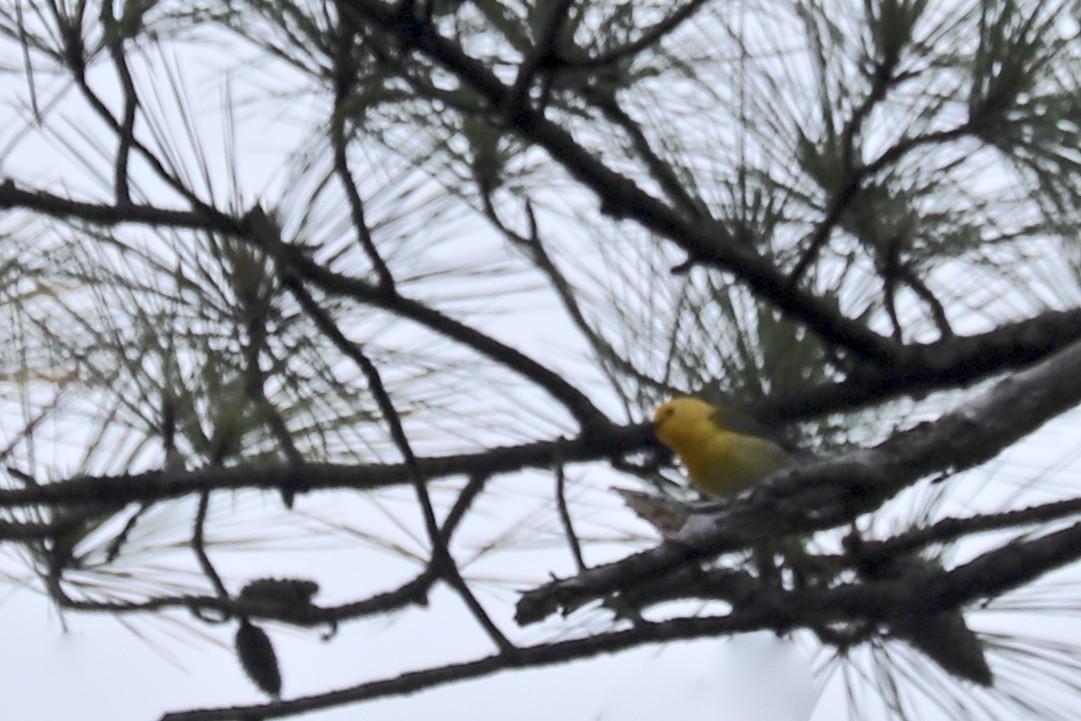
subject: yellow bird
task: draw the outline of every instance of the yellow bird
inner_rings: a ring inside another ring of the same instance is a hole
[[[679,456],[695,486],[705,493],[715,497],[734,493],[754,485],[771,474],[794,463],[795,459],[779,445],[765,437],[752,419],[734,410],[719,408],[695,397],[678,397],[661,405],[653,416],[657,439]],[[993,685],[993,675],[986,661],[981,640],[967,626],[960,610],[948,609],[915,617],[903,617],[890,624],[890,634],[905,640],[952,674],[984,686]],[[790,537],[763,544],[753,549],[761,574],[777,574],[772,557],[780,552],[798,578],[805,577],[825,582],[836,576],[837,570],[833,563],[808,553],[798,538]],[[878,575],[902,577],[903,573],[934,573],[931,562],[912,556],[875,569]]]
[[[734,493],[754,485],[774,472],[791,465],[794,458],[779,445],[763,436],[752,419],[735,410],[716,407],[696,397],[677,397],[661,405],[654,415],[655,433],[659,441],[679,456],[695,486],[707,495],[718,497]]]

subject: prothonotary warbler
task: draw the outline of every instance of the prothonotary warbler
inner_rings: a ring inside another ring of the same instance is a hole
[[[655,431],[658,440],[678,455],[695,486],[705,494],[715,497],[725,496],[752,486],[771,474],[794,463],[792,456],[776,443],[763,436],[752,419],[735,410],[716,407],[696,397],[677,397],[662,404],[654,415]]]

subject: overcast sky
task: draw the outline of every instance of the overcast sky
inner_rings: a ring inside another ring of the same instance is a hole
[[[654,721],[661,718],[796,721],[807,719],[815,702],[810,644],[755,634],[734,639],[715,639],[653,647],[540,670],[508,672],[485,679],[304,717],[324,720],[399,721],[404,717],[487,720]],[[130,617],[131,629],[112,617],[66,614],[63,623],[43,595],[15,587],[3,599],[2,625],[6,652],[0,656],[6,714],[13,718],[150,721],[166,710],[259,702],[264,698],[245,677],[230,647],[235,625],[202,626],[176,613],[180,625]],[[343,687],[448,660],[470,660],[493,651],[459,603],[444,589],[435,593],[430,607],[344,625],[330,641],[320,639],[321,629],[299,630],[267,625],[282,663],[286,698]],[[1031,500],[1075,486],[1079,472],[1074,414],[1051,425],[1001,459],[973,472],[951,497],[955,510],[994,504],[1014,491]],[[316,603],[344,602],[354,578],[370,589],[384,572],[389,586],[395,578],[387,550],[335,551],[341,538],[290,545],[303,528],[290,530],[274,548],[223,556],[222,566],[244,578],[291,569],[325,585]],[[240,169],[248,202],[275,195],[284,181],[280,171],[312,110],[284,105],[281,114],[239,113]],[[523,304],[487,321],[487,329],[513,346],[542,357],[559,343],[568,356],[583,350],[552,298],[523,296]],[[46,133],[18,134],[0,129],[2,172],[17,178],[39,178],[42,188],[57,180],[73,190],[94,185]],[[198,113],[208,149],[222,148],[224,76],[211,70],[226,63],[188,56],[178,61],[205,105]],[[477,575],[507,573],[537,579],[570,570],[567,552],[553,545],[486,557],[469,571]],[[993,615],[989,612],[970,614],[974,628],[1025,628],[1081,645],[1081,629],[1070,618],[1048,622],[1038,614]],[[506,478],[497,511],[503,518],[529,518],[551,493],[525,491],[526,481]],[[593,508],[611,483],[634,483],[610,470],[570,470],[584,508]],[[604,623],[599,612],[583,611],[581,616],[549,619],[540,629],[527,631],[536,639],[564,636],[581,623]],[[481,598],[508,629],[515,588],[495,583]],[[217,513],[277,514],[277,496],[261,500],[215,502]],[[347,518],[350,525],[380,527],[399,497],[388,493],[385,507],[372,505]],[[845,702],[836,682],[816,707],[815,721],[839,719]],[[469,255],[487,241],[479,228],[444,246],[443,253]],[[28,87],[16,72],[0,75],[0,97],[27,97]],[[605,515],[618,526],[649,533],[611,498]],[[326,497],[302,497],[298,512],[325,515],[339,501]],[[1021,490],[1035,468],[1050,468],[1044,489]],[[18,557],[0,555],[0,572],[26,576]],[[61,471],[75,462],[58,442],[54,458]],[[79,125],[82,112],[73,104],[64,133]],[[44,99],[61,89],[59,84],[45,83],[36,90]],[[19,55],[8,42],[2,53],[9,64]],[[615,546],[602,544],[586,553],[607,554]],[[17,417],[0,428],[0,446],[7,428],[18,428]],[[18,126],[11,124],[11,117],[0,116],[0,128]],[[613,397],[596,399],[601,406],[615,406]],[[900,514],[909,499],[896,502]],[[934,721],[934,711],[919,717]]]

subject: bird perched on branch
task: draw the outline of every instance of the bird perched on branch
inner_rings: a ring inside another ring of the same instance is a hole
[[[732,408],[720,408],[694,397],[677,397],[661,405],[654,415],[655,432],[659,441],[678,455],[695,486],[709,496],[719,497],[734,493],[754,485],[773,473],[794,463],[794,457],[780,445],[767,437],[766,433],[752,418]]]
[[[712,497],[724,497],[751,487],[775,472],[794,464],[794,457],[778,443],[767,437],[767,433],[753,418],[731,407],[718,407],[698,398],[686,396],[669,400],[658,408],[654,417],[655,433],[659,441],[677,454],[685,467],[692,482],[702,493]],[[774,559],[778,553],[791,559],[809,559],[799,539],[779,539],[754,548],[756,563],[764,577],[775,578],[778,572]]]
[[[661,405],[654,415],[655,433],[659,441],[678,455],[695,486],[708,496],[723,497],[753,486],[780,469],[794,465],[797,457],[775,441],[751,418],[731,408],[715,406],[695,397],[677,397]],[[993,677],[985,659],[982,641],[967,626],[960,609],[946,609],[932,613],[901,617],[887,624],[889,634],[904,640],[931,658],[950,673],[983,686],[992,686]],[[913,557],[873,563],[860,568],[861,575],[869,579],[899,576],[904,572],[922,577],[941,570],[925,560]],[[780,551],[793,565],[798,575],[820,576],[822,567],[807,553],[798,539],[780,539]],[[755,549],[755,557],[762,573],[773,570],[770,559],[779,549],[768,544]]]

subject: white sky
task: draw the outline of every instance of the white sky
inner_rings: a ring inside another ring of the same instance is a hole
[[[591,721],[653,721],[658,718],[804,721],[810,712],[813,694],[807,649],[763,633],[732,639],[717,639],[648,648],[540,670],[505,672],[493,677],[309,716],[325,721],[363,717],[369,721],[398,721],[403,717]],[[146,721],[167,710],[262,701],[263,697],[246,678],[230,648],[234,626],[202,629],[222,645],[187,636],[183,629],[135,621],[135,629],[149,635],[145,641],[110,617],[66,615],[67,632],[42,596],[15,588],[4,600],[0,622],[7,652],[0,656],[0,685],[5,691],[5,713],[12,718],[36,718],[50,721],[74,718]],[[454,599],[441,589],[429,609],[346,624],[331,642],[321,642],[318,630],[300,631],[268,625],[282,664],[286,697],[323,691],[430,665],[434,657],[466,660],[492,651]],[[240,149],[248,203],[258,196],[273,198],[280,185],[281,148],[292,146],[297,121],[310,111],[295,107],[270,120],[255,114],[240,118],[245,146]],[[357,558],[311,550],[292,555],[280,549],[264,556],[246,555],[230,561],[240,574],[279,573],[282,565],[298,567],[330,585],[316,601],[343,600],[350,573],[367,581],[382,568],[374,552]],[[1078,475],[1074,421],[1065,418],[1010,453],[1010,459],[993,469],[1000,493],[1026,481],[1030,469],[1047,467],[1048,456],[1064,459],[1048,481],[1061,490],[1075,487]],[[49,187],[58,178],[70,189],[89,186],[52,145],[33,137],[20,139],[0,163],[1,171]],[[547,329],[557,316],[541,306],[493,319],[488,329],[513,345],[542,356],[571,335],[560,330],[536,331],[542,320]],[[514,562],[531,564],[525,576],[542,577],[551,569],[567,570],[566,552],[558,548],[514,556]],[[512,488],[501,497],[500,514],[528,516],[541,492],[530,494],[516,508]],[[840,718],[841,699],[835,686],[813,716],[818,721]],[[12,74],[0,76],[0,96],[26,95],[26,85]],[[506,622],[512,593],[481,598]],[[1053,628],[1059,639],[1081,645],[1078,624],[1062,623]],[[208,147],[216,149],[221,117],[206,120]],[[220,99],[220,87],[196,84],[209,107]],[[551,619],[543,629],[549,635],[580,621]],[[1036,614],[1014,616],[1010,623],[1037,629]],[[984,468],[967,488],[984,489],[976,502],[987,499]],[[611,479],[594,475],[587,480],[592,493],[601,492]],[[475,249],[476,235],[462,235],[466,249]],[[324,503],[316,498],[301,498],[299,508]],[[12,133],[0,133],[0,148],[13,141]],[[0,570],[16,570],[9,560],[0,558]],[[372,510],[372,524],[387,520]],[[37,90],[45,96],[52,90],[47,84]],[[206,66],[195,61],[185,72]]]

